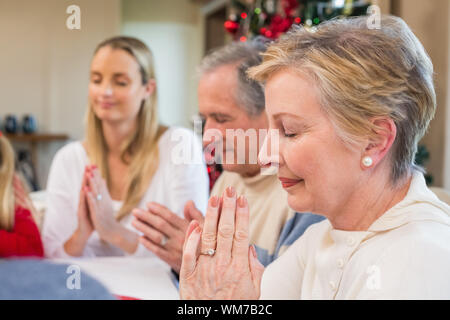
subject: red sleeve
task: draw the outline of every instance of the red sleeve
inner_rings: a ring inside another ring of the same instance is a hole
[[[10,257],[17,256],[24,257],[26,256],[43,257],[43,247],[39,230],[31,215],[30,211],[21,207],[17,207],[15,213],[14,229],[10,232],[4,230],[0,230],[0,257]]]

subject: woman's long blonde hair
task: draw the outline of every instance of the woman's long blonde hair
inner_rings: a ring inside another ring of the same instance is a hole
[[[140,203],[159,164],[158,140],[167,128],[159,125],[157,113],[157,95],[155,90],[149,98],[143,101],[138,116],[137,130],[121,145],[121,160],[129,166],[126,196],[123,204],[116,217],[117,221],[125,216]],[[87,150],[90,161],[98,167],[110,190],[111,188],[110,172],[107,159],[108,149],[104,136],[101,121],[94,113],[92,106],[88,106],[86,128],[86,134]],[[153,63],[153,56],[150,50],[144,43],[137,39],[129,37],[120,36],[108,39],[99,44],[95,50],[94,55],[103,47],[108,47],[125,51],[134,57],[139,66],[143,85],[148,83],[148,81],[155,78]]]
[[[0,132],[0,229],[9,231],[12,230],[14,224],[15,208],[15,201],[13,185],[14,171],[14,152],[11,145],[4,136],[3,137]]]

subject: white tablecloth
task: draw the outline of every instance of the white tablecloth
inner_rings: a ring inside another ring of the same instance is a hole
[[[150,300],[154,299],[171,300],[179,299],[179,293],[173,281],[173,277],[168,266],[153,258],[109,257],[98,257],[96,258],[51,259],[52,262],[73,265],[78,265],[82,271],[90,275],[99,281],[114,295],[125,296],[141,299]]]

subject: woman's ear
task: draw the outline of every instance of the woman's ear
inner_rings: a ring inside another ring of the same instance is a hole
[[[361,166],[366,169],[372,167],[378,164],[386,155],[394,143],[397,132],[395,122],[391,118],[387,117],[378,117],[371,120],[372,124],[376,126],[375,132],[375,136],[369,140],[363,152],[361,160]]]
[[[150,79],[145,86],[145,89],[144,100],[148,99],[155,91],[156,89],[156,83],[155,79]]]

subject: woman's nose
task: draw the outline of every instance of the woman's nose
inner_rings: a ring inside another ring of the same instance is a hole
[[[101,92],[103,96],[111,96],[113,94],[113,90],[111,84],[106,83],[106,84],[103,85],[101,89]]]
[[[279,167],[279,147],[278,130],[271,129],[266,136],[258,154],[258,163],[262,169],[267,169],[273,167]]]

